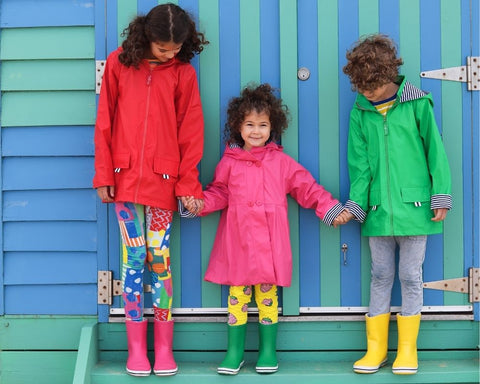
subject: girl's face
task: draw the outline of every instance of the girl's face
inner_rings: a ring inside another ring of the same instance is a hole
[[[164,63],[172,59],[182,48],[182,44],[175,43],[171,41],[169,42],[163,42],[157,41],[159,42],[151,42],[150,44],[151,54],[158,60],[162,63]]]
[[[249,152],[253,147],[263,147],[270,137],[271,127],[270,119],[268,114],[263,111],[259,113],[254,110],[246,115],[242,123],[240,128],[240,132],[241,136],[245,143],[243,148]]]

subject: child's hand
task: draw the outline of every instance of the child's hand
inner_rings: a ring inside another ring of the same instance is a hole
[[[433,209],[434,213],[434,217],[430,220],[437,222],[439,222],[445,220],[448,210],[449,209],[443,208]]]
[[[344,209],[333,221],[332,225],[336,228],[338,225],[342,225],[345,224],[355,217],[354,216],[354,215],[350,213],[351,212],[346,209]]]
[[[180,199],[187,210],[194,214],[197,214],[201,212],[204,206],[204,204],[203,199],[196,199],[192,196],[181,196]]]
[[[97,193],[100,198],[103,202],[108,203],[114,202],[115,188],[114,186],[103,186],[97,188]]]

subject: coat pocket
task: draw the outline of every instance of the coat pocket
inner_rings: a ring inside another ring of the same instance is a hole
[[[162,158],[154,158],[154,172],[160,175],[164,180],[168,181],[175,182],[178,176],[179,161]]]
[[[430,187],[405,187],[401,189],[402,202],[407,203],[412,203],[417,206],[421,206],[421,203],[425,203],[430,201]]]
[[[130,154],[128,153],[115,153],[117,154],[113,154],[113,166],[115,170],[116,173],[119,173],[122,169],[126,169],[130,168]]]

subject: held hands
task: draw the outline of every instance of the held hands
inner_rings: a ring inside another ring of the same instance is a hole
[[[179,198],[187,210],[194,214],[198,214],[202,211],[204,207],[204,203],[203,199],[197,199],[192,196],[180,196]]]
[[[353,220],[354,216],[348,209],[344,209],[333,221],[332,224],[335,228],[340,225],[341,225],[348,223],[352,218]]]

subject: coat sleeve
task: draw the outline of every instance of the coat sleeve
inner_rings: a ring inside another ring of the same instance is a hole
[[[322,185],[318,184],[308,170],[291,158],[287,158],[289,163],[287,177],[287,192],[297,201],[299,205],[305,208],[314,209],[317,216],[324,221],[327,225],[331,225],[333,221],[343,209],[342,204],[331,195]]]
[[[358,221],[363,222],[365,219],[369,204],[368,197],[368,192],[370,188],[371,174],[368,159],[368,152],[366,140],[361,130],[359,111],[353,109],[350,115],[347,151],[349,177],[350,181],[350,188],[349,199],[345,205],[355,217]]]
[[[102,186],[114,186],[114,173],[111,149],[112,135],[112,129],[118,97],[118,76],[120,69],[120,64],[118,60],[118,51],[111,53],[106,62],[101,88],[95,126],[94,140],[95,148],[95,174],[93,180],[93,187],[96,188]]]
[[[215,170],[213,181],[208,185],[203,193],[204,195],[204,208],[199,216],[205,216],[215,211],[225,209],[228,205],[228,198],[229,194],[228,189],[229,167],[224,158],[221,159]]]
[[[180,155],[179,176],[176,184],[175,191],[176,196],[193,196],[196,198],[202,198],[202,187],[198,179],[199,173],[197,167],[203,155],[204,135],[204,122],[199,90],[195,70],[191,65],[185,65],[179,76],[179,82],[175,97],[175,102],[177,118],[177,133]]]
[[[422,138],[428,167],[432,183],[431,202],[431,209],[444,208],[451,209],[452,204],[451,195],[451,176],[449,164],[442,140],[434,117],[431,98],[421,98],[415,104],[415,116],[420,135]]]

